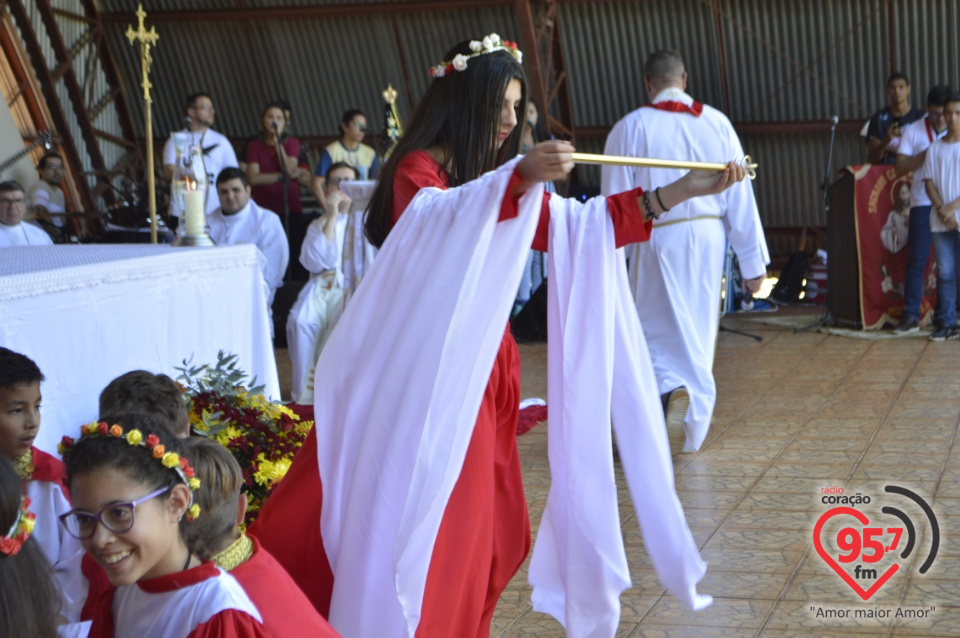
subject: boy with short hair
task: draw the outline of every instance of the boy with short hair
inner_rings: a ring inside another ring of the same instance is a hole
[[[76,622],[87,593],[87,584],[79,569],[83,551],[81,544],[66,532],[59,523],[58,517],[72,509],[62,482],[63,466],[57,458],[32,446],[40,429],[41,383],[43,376],[36,363],[22,354],[0,347],[0,455],[12,462],[21,480],[24,494],[31,502],[29,509],[36,515],[32,537],[41,548],[45,557],[52,567],[54,579],[63,600],[60,613],[67,621]]]
[[[958,338],[956,302],[957,298],[957,252],[960,245],[960,217],[956,214],[960,206],[960,95],[951,95],[947,100],[944,110],[944,118],[947,128],[947,134],[930,145],[923,165],[925,186],[931,201],[930,226],[938,270],[937,285],[937,301],[935,316],[941,326],[929,338],[934,341],[952,340]]]
[[[165,426],[178,438],[187,438],[190,434],[189,414],[186,400],[178,384],[166,374],[156,374],[142,370],[134,370],[119,376],[110,382],[99,395],[99,415],[131,413],[147,413],[159,417]]]
[[[205,561],[209,560],[233,575],[259,610],[265,627],[275,636],[305,635],[315,638],[335,638],[340,636],[326,621],[275,558],[261,546],[257,539],[247,535],[239,526],[244,520],[247,504],[246,495],[241,492],[244,480],[241,468],[229,450],[213,440],[198,436],[188,438],[184,444],[184,455],[190,459],[201,484],[194,497],[204,515],[193,521],[180,523],[183,536],[191,551]]]

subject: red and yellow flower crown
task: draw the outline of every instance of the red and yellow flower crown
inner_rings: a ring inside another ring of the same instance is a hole
[[[111,437],[125,440],[129,445],[144,447],[150,451],[152,457],[160,461],[164,467],[175,470],[182,480],[192,492],[200,488],[200,479],[196,477],[193,469],[186,458],[179,455],[175,452],[168,452],[155,434],[149,434],[145,438],[140,430],[132,429],[125,433],[123,427],[118,424],[109,425],[104,421],[99,421],[81,426],[81,438],[95,436]],[[74,445],[74,439],[68,436],[64,436],[58,446],[58,451],[61,456]],[[192,501],[186,515],[188,521],[192,521],[200,515],[200,506]]]
[[[450,61],[443,61],[439,64],[429,69],[429,75],[433,77],[443,77],[455,71],[465,71],[469,59],[482,55],[502,50],[512,54],[518,62],[522,64],[522,53],[515,42],[501,39],[495,32],[478,41],[470,41],[469,46],[472,53],[468,55],[458,54]]]
[[[18,518],[4,536],[0,536],[0,554],[11,556],[16,555],[32,533],[34,528],[35,514],[28,510],[31,502],[29,498],[22,496]]]

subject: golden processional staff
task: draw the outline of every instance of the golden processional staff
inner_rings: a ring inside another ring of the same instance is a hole
[[[148,78],[149,70],[152,60],[150,49],[155,46],[159,37],[154,28],[146,30],[144,24],[146,13],[142,8],[142,4],[138,4],[137,16],[139,21],[138,29],[134,31],[132,26],[128,26],[126,36],[132,45],[139,41],[141,52],[142,85],[145,107],[145,123],[147,166],[148,195],[151,230],[151,243],[156,244],[158,240],[157,235],[157,220],[155,190],[154,159],[153,145],[151,84]]]
[[[721,163],[715,163],[632,157],[627,157],[579,153],[573,153],[573,161],[576,163],[657,168],[675,168],[695,170],[711,170],[722,171],[726,169],[728,165]],[[752,180],[756,178],[756,170],[759,165],[753,162],[748,154],[740,163],[747,169],[746,177]]]

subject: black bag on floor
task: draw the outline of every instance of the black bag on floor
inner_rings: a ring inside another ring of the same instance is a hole
[[[800,301],[800,295],[804,290],[803,282],[808,270],[808,259],[803,252],[798,251],[791,255],[781,272],[780,276],[771,293],[770,297],[780,303],[796,303]]]

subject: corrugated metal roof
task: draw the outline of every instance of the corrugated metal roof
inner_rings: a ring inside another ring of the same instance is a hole
[[[575,127],[603,129],[645,101],[641,68],[648,53],[667,46],[682,51],[687,61],[690,94],[727,112],[736,124],[823,121],[836,114],[844,121],[864,120],[886,102],[884,84],[892,60],[915,80],[914,104],[919,106],[930,83],[957,80],[960,46],[955,35],[960,10],[955,0],[720,0],[639,0],[602,2],[562,2],[557,8]],[[245,24],[230,19],[155,23],[160,36],[153,69],[155,132],[161,137],[181,126],[185,94],[202,89],[213,94],[217,110],[217,128],[235,140],[254,135],[265,100],[283,96],[294,106],[294,132],[302,137],[335,136],[341,111],[356,105],[376,124],[382,107],[380,93],[389,82],[400,92],[399,109],[405,118],[427,85],[426,71],[452,43],[494,31],[509,39],[519,39],[519,26],[512,5],[481,9],[417,12],[332,18],[270,19]],[[823,225],[820,191],[828,133],[744,134],[743,144],[762,164],[755,187],[766,224],[782,226]],[[248,9],[369,4],[355,1],[252,0],[146,0],[143,7],[150,12]],[[141,136],[143,116],[139,90],[139,53],[123,36],[127,23],[109,22],[105,26]],[[838,134],[834,166],[865,160],[862,138],[849,131]],[[100,0],[103,12],[130,11],[130,24],[136,24],[130,0]],[[578,137],[579,150],[601,152],[602,138]],[[579,167],[581,181],[598,181],[599,171],[594,167]]]
[[[957,34],[960,23],[960,4],[954,0],[927,0],[918,2],[898,2],[893,4],[894,54],[895,65],[908,74],[911,81],[914,105],[920,106],[930,87],[942,83],[951,85],[955,91],[960,90],[960,39]]]
[[[512,12],[499,6],[492,9],[453,13],[430,13],[296,20],[276,19],[250,25],[225,21],[211,21],[178,23],[162,22],[155,25],[159,36],[152,71],[155,129],[162,136],[183,126],[184,100],[189,93],[202,90],[212,94],[217,112],[215,128],[232,138],[244,138],[257,134],[260,112],[267,101],[282,97],[291,103],[296,133],[312,137],[338,135],[341,112],[352,107],[361,108],[374,123],[382,113],[382,92],[389,83],[401,93],[397,104],[404,118],[430,81],[426,70],[444,53],[436,42],[455,42],[498,30],[507,38],[516,38],[516,28],[503,29],[514,22]],[[128,86],[139,84],[139,48],[130,46],[118,24],[107,24],[108,41]],[[143,135],[142,100],[130,100],[139,135]],[[408,68],[401,66],[401,52]]]
[[[606,4],[565,4],[560,6],[559,19],[576,127],[609,126],[645,101],[642,68],[646,57],[655,50],[673,48],[683,52],[691,79],[688,89],[697,94],[702,101],[719,105],[722,101],[720,80],[716,65],[717,55],[716,31],[712,12],[701,2],[694,0],[679,0],[670,2],[618,2]]]

